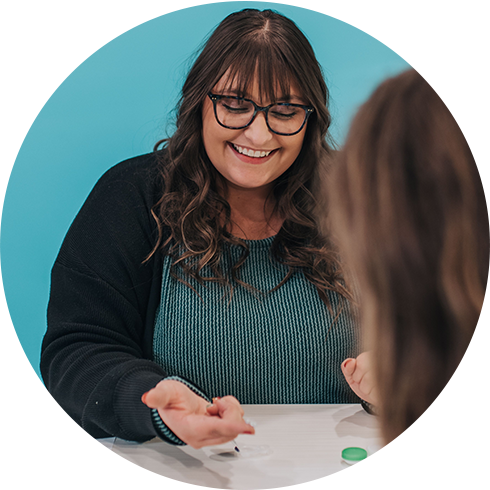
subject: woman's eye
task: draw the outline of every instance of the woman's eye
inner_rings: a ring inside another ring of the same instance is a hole
[[[275,106],[270,109],[270,114],[274,117],[284,119],[290,119],[294,117],[299,113],[298,108],[293,107],[289,106]]]
[[[237,99],[222,99],[221,102],[222,106],[227,110],[231,112],[246,112],[251,110],[252,106],[249,102]]]
[[[246,107],[235,106],[231,106],[224,104],[224,108],[230,112],[246,112],[250,109]]]

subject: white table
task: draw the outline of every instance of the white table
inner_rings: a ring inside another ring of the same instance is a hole
[[[288,486],[318,479],[348,467],[341,459],[341,452],[344,448],[354,446],[366,448],[369,455],[381,447],[377,418],[366,413],[359,404],[347,405],[244,405],[245,416],[256,422],[256,435],[240,435],[236,440],[238,446],[267,446],[270,452],[267,456],[245,458],[234,454],[232,443],[197,450],[186,446],[176,447],[155,439],[142,444],[116,439],[100,440],[111,450],[130,461],[155,473],[183,482],[215,488],[238,489],[261,489]]]

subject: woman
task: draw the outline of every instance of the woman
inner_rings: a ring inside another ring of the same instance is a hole
[[[362,322],[366,331],[368,352],[343,363],[343,370],[353,389],[363,398],[374,403],[381,415],[383,437],[387,443],[393,440],[417,419],[437,397],[451,377],[465,352],[477,323],[483,301],[488,271],[489,237],[488,216],[484,193],[476,165],[462,132],[443,102],[419,74],[410,70],[382,84],[358,113],[327,188],[334,229],[349,267],[358,283],[361,299]]]
[[[47,332],[43,344],[41,370],[47,387],[67,412],[94,437],[115,436],[140,441],[158,436],[172,443],[197,447],[229,441],[241,433],[253,433],[253,428],[243,421],[240,403],[342,403],[356,401],[338,367],[343,358],[357,354],[357,332],[346,301],[351,297],[342,284],[335,253],[319,233],[313,215],[312,189],[318,169],[332,153],[327,141],[330,120],[327,88],[310,44],[292,21],[272,11],[245,10],[228,16],[212,34],[190,70],[182,91],[175,135],[157,145],[155,153],[118,164],[100,179],[70,229],[53,268]]]

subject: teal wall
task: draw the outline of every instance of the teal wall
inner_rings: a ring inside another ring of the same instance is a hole
[[[105,170],[122,160],[151,150],[156,141],[172,132],[172,111],[191,60],[202,40],[228,14],[246,7],[274,9],[294,20],[310,41],[324,70],[331,93],[333,122],[332,134],[339,143],[343,141],[352,115],[380,81],[410,67],[407,63],[384,45],[363,32],[343,22],[313,11],[276,3],[254,2],[227,2],[197,6],[171,13],[142,24],[121,35],[98,50],[76,69],[56,90],[36,118],[20,149],[11,174],[5,198],[1,228],[1,265],[5,292],[11,317],[19,339],[30,362],[39,376],[40,345],[46,328],[46,309],[49,293],[49,274],[66,231],[96,181]]]

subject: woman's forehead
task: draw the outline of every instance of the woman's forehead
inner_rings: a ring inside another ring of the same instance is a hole
[[[299,100],[304,101],[302,94],[296,82],[288,77],[278,78],[274,80],[262,80],[256,72],[251,78],[240,72],[228,69],[211,90],[215,93],[221,94],[225,93],[251,99],[260,104],[265,101],[284,100]]]

